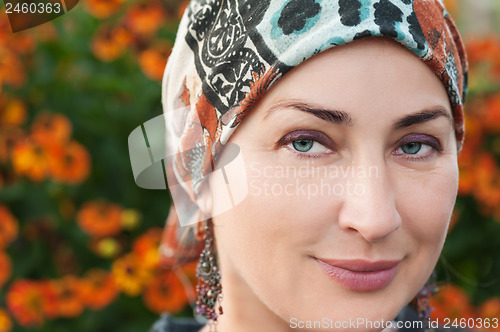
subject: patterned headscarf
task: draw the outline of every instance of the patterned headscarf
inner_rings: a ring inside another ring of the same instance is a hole
[[[175,130],[170,130],[170,142],[175,141],[178,154],[166,167],[168,173],[183,185],[186,200],[196,201],[203,179],[233,132],[263,94],[288,71],[319,52],[368,36],[384,36],[392,38],[413,52],[429,66],[442,82],[448,94],[455,122],[455,131],[458,147],[462,145],[464,134],[463,106],[467,84],[467,63],[464,46],[454,23],[441,0],[195,0],[190,3],[180,23],[175,44],[166,68],[163,83],[162,100],[168,126],[175,122]],[[200,223],[186,227],[179,227],[177,210],[183,207],[176,201],[176,208],[171,208],[165,231],[162,252],[164,263],[171,264],[196,259],[202,249]],[[190,211],[195,220],[204,221],[203,216],[197,216],[198,211]]]

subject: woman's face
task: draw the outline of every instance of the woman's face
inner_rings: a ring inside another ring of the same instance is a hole
[[[408,50],[392,41],[368,38],[318,54],[300,65],[283,77],[249,113],[229,141],[239,145],[245,163],[249,193],[243,202],[231,210],[213,219],[224,293],[224,312],[243,310],[258,311],[262,318],[268,315],[288,326],[308,321],[327,321],[329,325],[360,318],[373,322],[392,319],[419,291],[433,270],[443,245],[456,196],[458,183],[457,150],[448,96],[441,82],[425,64]],[[363,324],[352,330],[373,330]],[[224,189],[216,187],[213,194],[217,206],[218,190]]]

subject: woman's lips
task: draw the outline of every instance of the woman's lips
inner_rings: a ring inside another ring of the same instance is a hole
[[[383,288],[391,282],[396,274],[400,260],[388,261],[378,261],[372,262],[364,260],[333,260],[321,259],[315,258],[324,272],[343,287],[355,291],[375,291]]]

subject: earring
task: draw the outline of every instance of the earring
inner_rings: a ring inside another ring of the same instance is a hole
[[[428,325],[431,317],[431,313],[433,309],[430,304],[430,300],[437,294],[438,288],[436,284],[436,276],[435,271],[433,271],[427,282],[417,295],[415,299],[415,304],[417,313],[419,317],[424,323],[424,331],[430,331]]]
[[[203,238],[205,242],[205,246],[200,255],[200,259],[197,267],[197,271],[196,275],[198,279],[198,283],[196,289],[198,295],[196,303],[196,314],[200,314],[204,316],[209,320],[216,322],[218,317],[216,310],[217,301],[219,302],[218,311],[219,315],[223,314],[222,306],[220,304],[222,300],[222,286],[220,282],[221,278],[216,264],[213,249],[213,237],[211,233],[208,219],[205,228],[205,233]]]

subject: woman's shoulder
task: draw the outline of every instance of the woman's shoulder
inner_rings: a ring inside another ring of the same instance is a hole
[[[180,318],[167,314],[163,314],[160,318],[152,327],[148,332],[198,332],[203,326],[203,324],[199,322],[192,318]]]

